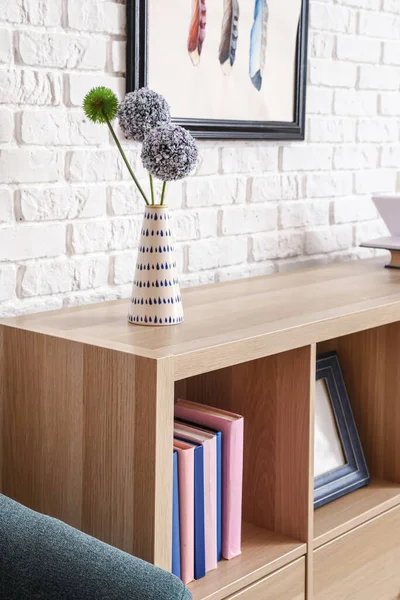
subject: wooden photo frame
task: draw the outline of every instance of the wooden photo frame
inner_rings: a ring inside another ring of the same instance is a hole
[[[210,139],[239,139],[304,140],[305,134],[309,0],[289,0],[272,4],[264,0],[232,0],[231,4],[219,1],[200,0],[198,5],[190,0],[178,0],[173,6],[163,0],[127,0],[127,45],[126,92],[147,86],[164,95],[171,105],[173,121],[189,129],[196,137]],[[224,64],[223,52],[226,30],[229,24],[232,37]],[[198,38],[193,51],[191,38],[194,24],[198,29]]]
[[[366,485],[371,481],[358,433],[342,373],[337,353],[332,352],[317,357],[316,384],[314,466],[314,508],[317,508],[357,489]]]

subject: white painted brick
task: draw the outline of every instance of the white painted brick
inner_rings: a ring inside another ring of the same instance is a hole
[[[219,157],[218,148],[200,147],[199,150],[198,162],[195,170],[194,175],[202,176],[203,175],[213,175],[218,173],[219,165]]]
[[[276,230],[278,213],[277,205],[270,203],[266,205],[257,204],[250,206],[249,205],[234,207],[227,207],[223,210],[222,217],[222,235],[232,235],[265,231]]]
[[[314,142],[347,142],[355,140],[356,124],[354,119],[330,118],[314,118],[310,119],[309,132],[309,141]]]
[[[252,236],[252,256],[255,262],[281,258],[287,258],[297,256],[304,252],[304,232],[299,230],[290,230],[278,232],[256,234]]]
[[[113,261],[113,284],[118,285],[132,283],[134,277],[137,252],[128,251],[114,256]]]
[[[311,115],[314,114],[318,115],[322,114],[325,115],[332,114],[333,97],[334,91],[331,89],[313,86],[309,86],[307,93],[307,114]]]
[[[62,299],[59,297],[47,297],[42,299],[32,299],[20,301],[18,299],[12,302],[8,302],[0,304],[0,318],[15,316],[19,316],[34,313],[60,309],[62,308]]]
[[[120,73],[126,73],[126,42],[120,41],[113,41],[111,44],[111,60],[112,68],[113,72]]]
[[[391,146],[385,146],[382,148],[381,163],[381,167],[391,167],[395,169],[400,169],[400,145],[394,145],[396,146],[389,145]]]
[[[378,119],[361,119],[358,123],[358,140],[361,142],[379,142],[379,143],[399,140],[399,123],[394,119],[386,118],[380,118]]]
[[[189,178],[186,185],[186,201],[188,207],[194,207],[229,204],[234,203],[240,203],[245,201],[246,193],[246,182],[244,178],[238,177],[221,177],[217,178]]]
[[[338,173],[315,173],[307,175],[306,186],[306,196],[312,198],[333,197],[351,194],[353,186],[353,177],[352,173],[344,172]]]
[[[251,202],[261,202],[270,201],[289,200],[296,199],[302,196],[302,184],[303,180],[301,176],[295,175],[267,175],[263,176],[257,176],[252,179],[251,190]]]
[[[20,148],[16,149],[8,149],[0,150],[0,181],[3,183],[17,183],[50,182],[57,181],[60,177],[62,170],[61,156],[57,152],[41,149],[29,150]]]
[[[197,273],[182,273],[179,277],[179,281],[181,289],[194,286],[204,285],[208,285],[216,282],[216,270],[211,270],[209,271],[201,271]]]
[[[359,85],[360,89],[368,89],[381,91],[384,90],[398,90],[400,83],[400,68],[394,67],[385,67],[381,65],[377,66],[368,65],[364,65],[360,67]]]
[[[400,92],[385,92],[380,95],[380,101],[379,99],[380,107],[380,113],[384,116],[400,116]]]
[[[400,66],[400,41],[391,41],[383,43],[383,63],[389,65],[395,65]]]
[[[376,145],[367,146],[362,145],[352,146],[346,145],[335,149],[334,158],[334,168],[340,170],[344,169],[346,170],[350,169],[354,170],[363,169],[370,169],[377,166],[378,158],[378,149]]]
[[[201,239],[217,236],[218,222],[218,212],[213,209],[201,209],[197,211],[185,210],[181,211],[175,211],[171,213],[174,236],[175,241],[183,241],[195,239]]]
[[[278,166],[278,147],[270,145],[261,144],[258,146],[250,146],[236,145],[233,147],[224,147],[222,150],[222,166],[223,172],[228,174],[233,173],[261,173],[268,171],[277,170]]]
[[[189,259],[188,266],[189,272],[214,268],[243,263],[247,263],[247,253],[248,249],[247,238],[243,237],[234,237],[230,238],[224,238],[196,241],[189,246]]]
[[[302,257],[302,256],[295,257],[292,259],[277,260],[275,263],[278,272],[288,272],[300,269],[306,269],[313,268],[316,266],[327,264],[329,261],[329,255],[315,255],[311,257],[309,256]]]
[[[400,6],[398,2],[398,0],[383,0],[383,6],[384,10],[398,14],[400,14]]]
[[[64,254],[66,250],[66,235],[65,226],[58,224],[48,224],[44,225],[19,225],[1,229],[0,242],[0,256],[3,261],[12,261],[35,258],[56,256]]]
[[[16,297],[16,278],[17,270],[15,266],[16,265],[0,264],[0,302],[8,301]]]
[[[340,35],[337,37],[336,48],[336,55],[339,60],[348,60],[356,62],[379,63],[381,52],[381,41],[369,38],[363,38],[360,36]]]
[[[109,247],[111,239],[111,223],[108,221],[102,220],[104,221],[83,222],[75,223],[69,226],[71,230],[71,249],[73,253],[78,254],[107,251]]]
[[[326,32],[314,31],[310,31],[309,40],[309,49],[310,57],[315,58],[332,58],[334,46],[335,38],[334,34],[327,34]]]
[[[0,21],[7,21],[20,24],[39,26],[55,26],[60,25],[62,13],[62,0],[51,0],[51,3],[47,0],[2,0],[0,3]]]
[[[338,115],[349,116],[373,116],[377,114],[378,100],[378,96],[376,92],[352,90],[336,90],[334,98],[334,113]]]
[[[114,181],[123,178],[128,178],[129,174],[123,161],[116,147],[108,150],[78,150],[68,153],[69,166],[68,175],[71,181]]]
[[[313,231],[307,231],[305,234],[305,250],[306,254],[314,254],[330,252],[346,249],[352,246],[352,242],[353,234],[351,225],[346,224],[342,225],[336,225],[329,227],[320,228]]]
[[[121,182],[117,185],[114,185],[109,188],[111,213],[114,215],[124,215],[135,214],[143,212],[144,203],[143,199],[135,185],[131,184],[126,184]],[[143,188],[144,186],[144,182],[140,181]]]
[[[70,308],[89,304],[105,302],[123,298],[128,298],[131,293],[131,286],[118,286],[120,287],[104,288],[100,288],[93,291],[84,291],[70,294],[64,301],[64,308]]]
[[[223,267],[217,271],[217,278],[219,282],[231,281],[244,278],[257,277],[270,274],[275,272],[275,263],[271,261],[264,261],[266,262],[252,263],[245,265]]]
[[[331,61],[324,59],[310,59],[310,84],[321,85],[336,88],[352,88],[355,86],[357,78],[357,66],[349,62],[341,61]]]
[[[330,170],[332,163],[333,147],[316,145],[305,148],[304,145],[296,145],[298,146],[284,147],[283,150],[282,167],[283,171],[300,170],[298,171],[317,170]]]
[[[355,189],[357,193],[364,194],[373,194],[377,192],[394,192],[396,188],[396,172],[389,169],[383,169],[379,170],[361,171],[355,174]]]
[[[14,117],[13,113],[10,109],[4,108],[0,108],[0,143],[6,143],[12,141],[14,136]]]
[[[330,201],[328,200],[321,199],[314,201],[287,202],[281,204],[279,211],[279,216],[280,226],[282,229],[303,228],[310,228],[325,225],[329,225],[330,207]]]
[[[20,208],[22,220],[29,221],[43,221],[94,217],[104,215],[106,210],[106,190],[102,187],[98,186],[72,187],[59,187],[34,188],[36,187],[24,188],[20,190]]]
[[[107,143],[109,139],[109,134],[107,126],[90,122],[85,116],[82,110],[76,110],[62,111],[58,109],[49,109],[45,111],[36,109],[22,112],[21,117],[21,138],[23,142],[28,144],[49,146],[56,145],[86,145]]]
[[[310,17],[310,27],[317,30],[351,33],[355,32],[355,15],[354,11],[342,6],[323,4],[314,2],[311,6]]]
[[[0,70],[0,103],[7,103],[38,105],[58,105],[61,100],[61,76],[57,73],[48,73],[43,71],[19,70],[9,70]]]
[[[354,222],[358,222],[371,219],[376,219],[377,215],[377,211],[370,197],[354,196],[356,197],[351,197],[339,198],[334,201],[333,210],[334,222],[338,224]]]
[[[363,35],[375,37],[382,39],[400,39],[400,17],[389,14],[373,12],[361,11],[359,19],[359,32]]]
[[[351,7],[358,8],[371,9],[371,10],[379,8],[381,0],[336,0],[338,5],[339,4],[344,5]]]
[[[0,223],[9,223],[14,220],[13,207],[13,196],[11,190],[7,188],[0,188]]]
[[[112,250],[121,250],[138,247],[137,246],[139,242],[141,226],[143,218],[140,215],[135,217],[127,218],[116,218],[111,220],[111,236],[109,248]]]
[[[12,39],[11,30],[4,28],[0,28],[0,63],[6,64],[8,65],[12,60],[13,53],[12,44]]]
[[[101,38],[85,36],[69,35],[61,33],[52,33],[48,32],[42,33],[32,30],[30,31],[24,31],[19,33],[19,42],[18,47],[21,60],[25,65],[51,67],[71,69],[104,69],[106,61],[106,41]]]
[[[68,292],[78,290],[100,287],[108,283],[109,260],[108,256],[98,256],[94,257],[74,258],[69,260],[65,259],[48,260],[39,263],[29,264],[25,267],[22,279],[21,289],[23,297],[30,297]]]
[[[114,34],[123,34],[125,30],[125,13],[126,7],[122,4],[118,4],[110,1],[96,2],[89,0],[68,0],[68,24],[70,28],[85,31],[104,32]]]
[[[389,233],[387,228],[384,223],[381,219],[356,224],[355,229],[355,240],[356,246],[363,242],[376,238],[387,236]]]
[[[80,73],[73,73],[66,76],[68,78],[69,92],[69,100],[72,106],[81,106],[85,96],[93,87],[104,86],[112,89],[120,100],[124,97],[125,85],[125,79],[121,77],[114,77],[103,75],[91,75]]]

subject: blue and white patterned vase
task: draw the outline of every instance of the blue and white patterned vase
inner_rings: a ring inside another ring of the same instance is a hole
[[[181,294],[178,280],[171,229],[170,215],[166,206],[146,206],[140,239],[129,314],[129,323],[148,326],[162,326],[179,324],[184,320]]]

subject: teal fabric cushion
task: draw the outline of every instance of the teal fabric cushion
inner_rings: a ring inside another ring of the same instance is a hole
[[[0,494],[0,599],[9,600],[191,600],[191,595],[182,582],[173,575],[99,541],[57,520],[32,511]]]

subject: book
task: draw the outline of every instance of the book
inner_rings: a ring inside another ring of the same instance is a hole
[[[388,250],[391,255],[391,260],[389,264],[385,265],[388,268],[400,268],[400,238],[392,237],[385,237],[383,238],[379,238],[375,240],[371,240],[360,244],[361,247]]]
[[[213,434],[216,438],[217,460],[217,511],[217,562],[221,561],[222,557],[222,447],[223,441],[222,432],[205,426],[197,426],[201,431],[205,431]],[[181,419],[177,419],[178,422],[188,425],[194,425],[192,422]]]
[[[181,579],[180,538],[180,530],[179,507],[179,487],[178,464],[178,454],[176,450],[173,453],[173,508],[172,531],[172,573]]]
[[[186,585],[194,580],[194,447],[174,440],[174,448],[177,452],[178,458],[179,513],[180,532],[181,579]]]
[[[174,443],[177,447],[180,446],[182,450],[193,449],[194,461],[194,477],[193,481],[194,511],[194,578],[196,580],[204,577],[206,573],[205,562],[205,533],[204,510],[204,453],[202,445],[190,442],[174,437]],[[182,560],[182,550],[181,552],[181,562]]]
[[[205,568],[207,573],[217,567],[217,457],[216,436],[211,433],[189,425],[175,421],[174,426],[174,436],[181,439],[203,445],[204,470],[204,510],[205,532]]]
[[[241,553],[241,524],[242,502],[243,466],[243,451],[244,421],[242,416],[237,414],[190,401],[179,399],[175,407],[175,413],[176,417],[201,425],[213,428],[221,431],[223,436],[222,453],[222,496],[223,500],[222,519],[222,556],[227,559],[233,558]]]

